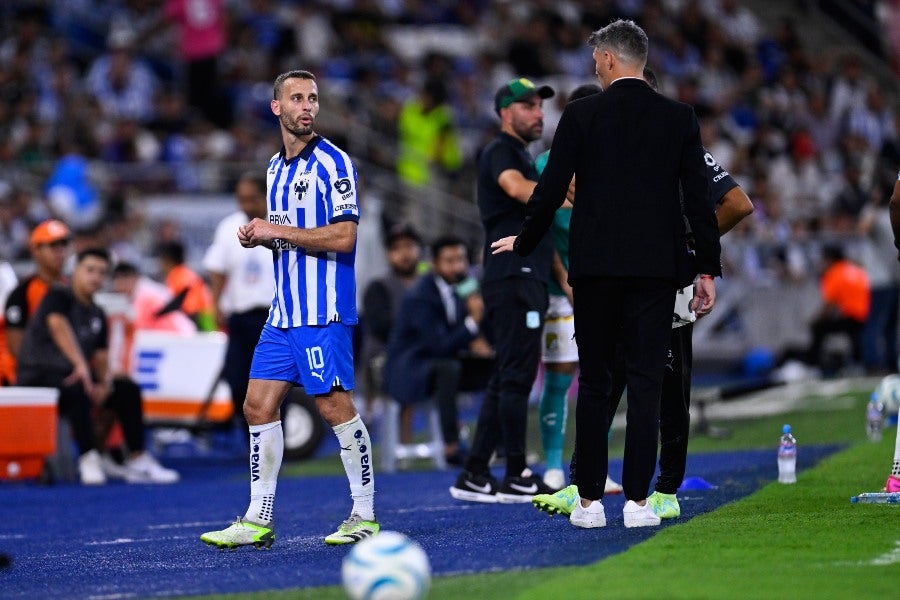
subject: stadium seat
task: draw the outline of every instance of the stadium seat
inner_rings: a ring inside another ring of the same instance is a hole
[[[384,411],[381,421],[379,440],[376,446],[381,458],[381,471],[390,473],[396,471],[398,461],[414,459],[431,459],[437,469],[446,469],[447,464],[444,452],[444,440],[441,432],[440,419],[436,403],[430,398],[424,406],[428,412],[428,430],[430,438],[428,442],[421,443],[401,444],[399,438],[400,404],[388,397],[382,396]]]

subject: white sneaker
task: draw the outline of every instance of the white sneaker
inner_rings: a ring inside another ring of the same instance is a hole
[[[127,461],[126,466],[127,472],[125,478],[128,483],[158,483],[165,484],[178,482],[180,478],[178,472],[171,469],[168,469],[159,464],[153,456],[146,451],[136,457]]]
[[[623,492],[623,487],[618,483],[614,481],[611,477],[607,476],[605,485],[604,494],[618,494]]]
[[[80,480],[83,485],[101,485],[106,483],[106,477],[103,471],[101,459],[99,452],[95,449],[93,449],[84,454],[79,457],[78,462]]]
[[[579,498],[577,501],[574,509],[570,516],[570,523],[576,527],[585,528],[597,528],[606,526],[605,511],[601,501],[592,501],[588,507],[583,507]]]
[[[623,509],[624,526],[627,528],[638,527],[656,526],[660,525],[661,521],[660,517],[655,514],[650,506],[649,502],[642,506],[631,500],[628,500]]]
[[[101,468],[105,476],[109,479],[113,479],[122,480],[126,479],[128,473],[128,469],[125,465],[117,463],[109,454],[102,454],[100,458],[101,464]]]
[[[565,476],[562,469],[549,469],[544,472],[543,480],[544,484],[555,491],[565,487]]]

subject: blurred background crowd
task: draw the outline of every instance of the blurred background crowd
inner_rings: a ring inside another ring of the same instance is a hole
[[[6,0],[0,14],[0,260],[20,261],[28,258],[28,235],[34,224],[52,215],[66,222],[79,235],[108,244],[117,254],[154,272],[157,244],[178,239],[186,244],[188,263],[197,264],[218,217],[233,208],[230,193],[242,171],[261,168],[278,147],[277,123],[269,110],[273,79],[280,71],[304,67],[319,78],[322,109],[317,130],[351,153],[360,171],[362,218],[379,232],[398,222],[411,222],[427,241],[447,232],[464,238],[478,264],[483,240],[474,197],[474,167],[478,152],[498,129],[492,105],[494,91],[514,75],[554,86],[557,97],[546,102],[544,139],[529,148],[536,153],[548,148],[566,96],[577,85],[595,80],[587,35],[617,17],[634,18],[651,36],[650,65],[660,78],[660,92],[693,105],[700,118],[704,145],[746,190],[756,209],[723,243],[725,310],[697,330],[711,354],[742,355],[765,339],[780,345],[804,334],[804,318],[814,313],[822,245],[835,239],[868,271],[873,286],[900,287],[895,250],[884,239],[887,200],[900,167],[900,1],[764,0],[429,0]],[[172,197],[188,203],[218,198],[224,206],[204,230],[192,226],[190,211],[168,214],[151,207]],[[361,249],[382,253],[377,234],[368,246],[361,231]],[[360,289],[379,268],[361,269]],[[378,264],[363,251],[359,260]]]

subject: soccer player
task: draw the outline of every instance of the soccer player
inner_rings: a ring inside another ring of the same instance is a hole
[[[357,172],[348,155],[313,130],[320,105],[316,77],[308,71],[292,70],[276,77],[271,110],[279,119],[283,147],[267,164],[268,220],[256,218],[238,228],[238,239],[246,249],[262,245],[272,249],[275,286],[273,303],[253,358],[244,410],[250,433],[250,504],[245,514],[224,530],[204,533],[200,540],[224,549],[240,546],[270,547],[275,538],[273,510],[277,478],[283,455],[284,440],[279,413],[281,403],[294,385],[302,385],[308,394],[315,397],[319,411],[337,435],[353,501],[351,516],[324,540],[328,544],[351,544],[379,532],[374,509],[374,482],[371,438],[353,403],[351,393],[354,386],[352,327],[357,323],[354,265],[358,219]]]

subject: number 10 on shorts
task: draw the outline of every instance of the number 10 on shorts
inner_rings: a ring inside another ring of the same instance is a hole
[[[320,346],[316,346],[314,347],[308,347],[305,349],[310,369],[320,369],[324,368],[324,359],[322,350]]]

